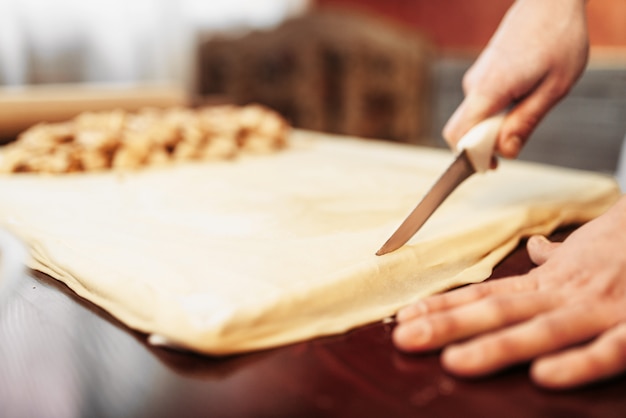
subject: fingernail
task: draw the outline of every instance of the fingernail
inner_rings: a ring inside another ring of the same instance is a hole
[[[551,244],[551,243],[545,236],[541,235],[533,235],[528,239],[527,244],[527,248],[531,251],[537,252],[538,251],[542,251],[548,248],[547,246]]]
[[[445,366],[453,371],[460,371],[473,368],[481,362],[483,358],[482,351],[470,346],[469,347],[461,346],[450,346],[442,353],[442,360]]]
[[[503,149],[500,150],[502,155],[507,158],[516,158],[520,152],[523,144],[522,140],[518,135],[513,135],[506,138],[503,144]]]
[[[545,236],[541,235],[532,235],[528,240],[528,245],[530,245],[534,247],[540,247],[546,244],[550,244],[550,242]]]
[[[570,371],[563,367],[555,367],[555,365],[549,361],[537,360],[532,366],[530,372],[533,380],[541,385],[551,387],[559,387],[567,384],[568,380],[571,380],[571,375]]]
[[[399,311],[396,316],[396,321],[401,322],[414,318],[424,315],[428,310],[425,304],[420,301],[404,308]]]
[[[401,325],[396,330],[398,340],[403,341],[405,345],[409,345],[413,347],[417,347],[423,345],[431,340],[432,334],[432,327],[427,322],[421,321],[416,321],[418,322]]]
[[[546,237],[543,235],[532,235],[530,239],[537,240],[538,242],[549,243],[551,243],[550,242],[547,237]]]

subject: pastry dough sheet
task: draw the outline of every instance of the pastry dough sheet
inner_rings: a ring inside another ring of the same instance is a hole
[[[243,157],[233,161],[188,164],[133,172],[45,176],[26,174],[0,176],[0,225],[25,240],[31,251],[30,266],[66,283],[75,293],[103,308],[130,327],[150,335],[149,341],[212,355],[223,355],[277,346],[319,336],[334,334],[393,315],[398,309],[421,298],[460,285],[488,279],[494,266],[516,246],[520,239],[534,233],[548,234],[560,225],[585,222],[604,212],[620,195],[615,181],[609,176],[521,162],[502,161],[497,171],[473,176],[455,191],[408,244],[396,251],[380,257],[374,254],[453,159],[450,151],[294,131],[289,149],[275,154]]]

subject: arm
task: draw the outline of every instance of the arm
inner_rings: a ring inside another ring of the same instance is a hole
[[[586,0],[517,0],[509,10],[488,45],[465,75],[463,81],[465,99],[444,127],[443,135],[453,149],[464,133],[481,120],[514,104],[504,123],[496,145],[496,152],[507,158],[515,158],[532,132],[545,115],[569,90],[584,70],[588,56],[588,42],[585,12]]]

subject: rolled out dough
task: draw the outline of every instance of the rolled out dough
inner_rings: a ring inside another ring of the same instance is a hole
[[[378,258],[375,253],[454,157],[447,151],[295,131],[290,149],[276,154],[244,157],[234,161],[189,164],[134,172],[48,176],[25,174],[0,176],[0,225],[22,238],[31,248],[30,266],[64,282],[79,295],[102,307],[130,327],[149,334],[152,343],[163,343],[211,355],[221,355],[276,346],[318,336],[334,334],[387,317],[412,301],[456,286],[487,279],[495,265],[513,249],[522,237],[535,233],[548,234],[561,224],[587,221],[605,211],[620,195],[615,181],[607,176],[518,162],[502,161],[498,170],[469,178],[445,203],[405,247]]]

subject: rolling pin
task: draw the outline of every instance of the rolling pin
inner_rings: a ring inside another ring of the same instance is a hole
[[[167,107],[188,105],[188,100],[186,92],[183,86],[171,84],[52,84],[0,88],[0,139],[11,139],[27,128],[37,123],[44,122],[57,122],[70,119],[82,112],[121,109],[129,111],[135,111],[143,107]]]

